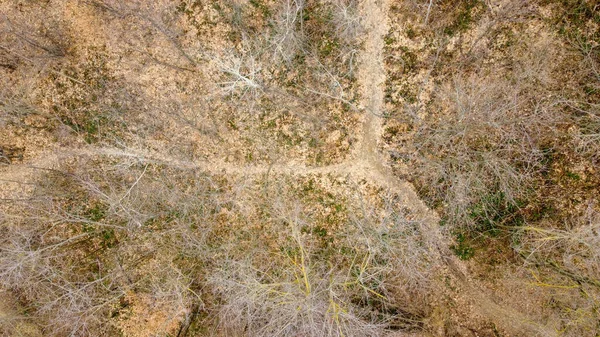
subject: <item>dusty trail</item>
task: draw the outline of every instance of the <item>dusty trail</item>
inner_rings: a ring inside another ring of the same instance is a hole
[[[427,225],[426,232],[431,233],[427,237],[431,253],[438,254],[438,243],[444,241],[437,228],[438,219],[436,214],[430,211],[421,201],[410,183],[401,181],[396,178],[390,168],[385,165],[385,160],[378,151],[378,141],[382,134],[382,117],[384,98],[384,88],[386,77],[384,65],[384,38],[389,29],[387,15],[389,5],[387,0],[366,0],[361,2],[360,8],[363,25],[367,32],[363,42],[363,50],[359,58],[359,70],[358,81],[365,112],[364,116],[362,140],[356,148],[354,154],[363,164],[365,170],[364,174],[368,176],[371,180],[399,195],[404,205],[420,216]]]
[[[462,295],[470,299],[475,307],[474,311],[495,323],[504,330],[518,335],[524,331],[541,336],[557,336],[553,329],[537,324],[521,313],[497,304],[466,275],[464,266],[450,251],[438,226],[439,218],[419,198],[411,183],[397,179],[378,150],[378,142],[382,133],[382,112],[386,74],[384,66],[384,38],[388,30],[388,0],[363,0],[360,6],[364,26],[367,32],[363,42],[364,49],[360,55],[358,81],[361,92],[363,115],[363,130],[359,141],[354,148],[349,159],[339,164],[321,167],[312,167],[299,163],[290,162],[267,165],[241,165],[218,160],[208,161],[190,161],[154,153],[141,149],[124,149],[105,147],[88,147],[77,149],[63,149],[52,151],[47,155],[25,165],[12,165],[8,167],[0,167],[0,198],[20,198],[27,194],[27,188],[21,182],[25,182],[32,178],[32,170],[25,168],[30,167],[54,168],[58,162],[57,153],[61,152],[61,157],[87,156],[91,157],[104,156],[113,157],[145,163],[152,163],[186,169],[194,169],[213,174],[223,174],[241,176],[253,176],[265,174],[269,172],[287,175],[330,175],[345,176],[358,180],[364,179],[375,185],[382,187],[396,194],[402,204],[422,220],[424,234],[431,254],[453,275],[462,282]]]
[[[450,251],[439,228],[437,215],[427,208],[419,198],[411,184],[397,179],[389,167],[385,166],[385,160],[380,155],[377,149],[377,144],[382,134],[382,117],[384,97],[384,85],[386,77],[384,65],[384,38],[388,31],[388,18],[389,0],[363,0],[361,4],[361,14],[367,34],[364,40],[364,49],[360,58],[360,68],[358,80],[366,112],[364,120],[362,144],[357,148],[357,157],[363,159],[366,172],[370,179],[398,194],[404,204],[422,219],[422,230],[426,238],[429,250],[447,266],[449,271],[462,283],[463,295],[471,300],[476,312],[497,325],[505,331],[519,335],[526,331],[532,334],[542,336],[556,336],[557,332],[553,329],[534,322],[525,315],[508,307],[504,307],[496,303],[481,289],[473,281],[468,279],[460,262]]]

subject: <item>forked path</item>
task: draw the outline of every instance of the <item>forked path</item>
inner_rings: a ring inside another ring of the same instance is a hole
[[[269,165],[258,165],[242,166],[222,161],[189,161],[146,151],[142,149],[126,149],[89,147],[84,149],[62,150],[63,155],[72,156],[80,155],[94,157],[99,155],[122,158],[188,169],[196,169],[215,174],[227,174],[248,176],[265,174],[269,172],[290,175],[329,174],[346,176],[358,180],[364,179],[397,195],[399,202],[421,220],[423,234],[432,256],[461,282],[462,296],[467,297],[474,307],[473,311],[494,323],[505,331],[517,335],[525,332],[533,336],[557,336],[556,331],[545,326],[537,324],[521,313],[510,308],[497,304],[481,289],[468,279],[460,262],[450,251],[444,237],[439,229],[437,215],[425,206],[410,183],[398,179],[387,165],[385,160],[378,150],[378,142],[382,134],[382,116],[386,75],[384,64],[384,38],[388,31],[388,0],[363,0],[360,5],[361,15],[366,32],[360,57],[358,80],[362,100],[363,126],[359,141],[353,149],[349,159],[339,164],[322,167],[313,167],[291,162]],[[0,196],[4,198],[16,198],[25,194],[19,181],[28,181],[31,172],[15,165],[0,171],[0,181],[4,178],[4,184],[0,184]],[[57,164],[56,153],[47,157],[53,160],[35,160],[31,165],[49,168]],[[8,190],[7,180],[13,181],[12,190]]]

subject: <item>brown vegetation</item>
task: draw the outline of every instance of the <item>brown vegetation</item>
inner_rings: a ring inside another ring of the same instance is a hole
[[[213,1],[13,1],[0,3],[0,334],[10,336],[499,336],[511,335],[594,336],[600,333],[600,204],[600,7],[590,0],[494,1],[217,0]]]

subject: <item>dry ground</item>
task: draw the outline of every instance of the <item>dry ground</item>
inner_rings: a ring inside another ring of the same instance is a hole
[[[469,111],[483,111],[490,106],[508,106],[511,99],[538,90],[556,95],[552,70],[532,68],[568,58],[561,39],[532,12],[534,6],[543,18],[553,18],[554,3],[519,7],[513,3],[456,2],[457,19],[452,20],[454,2],[425,3],[378,0],[305,2],[291,1],[182,1],[178,2],[58,1],[8,1],[1,4],[0,67],[1,76],[0,185],[2,233],[0,331],[8,335],[108,335],[141,336],[167,335],[340,336],[555,336],[598,332],[595,252],[575,258],[590,262],[585,269],[562,269],[566,281],[527,260],[543,247],[522,253],[509,244],[493,239],[493,248],[511,253],[472,253],[462,240],[464,231],[478,233],[448,207],[450,200],[471,197],[457,193],[444,197],[434,193],[442,179],[430,172],[450,171],[434,158],[453,149],[428,147],[438,134],[424,134],[458,105]],[[513,69],[531,72],[536,82],[523,84],[524,90],[498,102],[452,102],[452,94],[464,91],[476,98],[501,90],[488,84],[508,85]],[[533,242],[557,241],[563,233],[530,220],[519,235],[544,234]],[[594,186],[594,150],[577,174],[591,177],[586,186]],[[485,115],[464,117],[501,127],[511,105],[490,122]],[[524,51],[509,38],[514,29],[535,46]],[[591,205],[598,191],[584,186],[581,204]],[[504,169],[502,158],[490,157],[490,166]],[[481,45],[504,44],[488,54]],[[457,125],[466,134],[476,122]],[[593,216],[589,221],[593,239],[597,222]],[[516,65],[503,67],[501,63],[514,57]],[[481,192],[480,186],[466,186],[465,190]],[[521,135],[498,141],[519,142]],[[481,255],[502,260],[492,264]],[[419,157],[437,163],[427,167]],[[593,118],[595,110],[580,106]],[[476,127],[475,143],[483,138]],[[591,245],[582,235],[581,246]],[[476,245],[468,235],[466,245]]]

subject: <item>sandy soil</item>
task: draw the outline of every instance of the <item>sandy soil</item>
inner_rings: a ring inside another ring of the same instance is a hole
[[[451,295],[459,297],[458,302],[468,303],[467,316],[461,318],[465,325],[474,326],[470,319],[486,322],[493,322],[500,331],[512,336],[525,335],[554,336],[559,335],[556,331],[532,321],[527,315],[496,303],[466,272],[466,267],[450,251],[447,242],[438,225],[439,219],[437,215],[426,207],[418,197],[412,185],[395,177],[383,156],[378,150],[382,133],[384,97],[384,87],[386,76],[384,65],[384,38],[388,31],[388,8],[390,4],[388,0],[363,0],[360,8],[366,35],[363,40],[363,49],[360,54],[358,82],[361,100],[359,108],[362,112],[362,131],[348,158],[339,164],[319,167],[309,166],[302,162],[280,162],[270,165],[239,165],[223,160],[213,159],[209,161],[191,160],[187,161],[145,149],[137,148],[121,149],[106,147],[83,146],[78,149],[60,149],[60,157],[83,156],[104,156],[125,158],[146,163],[157,163],[181,168],[196,169],[215,174],[242,176],[262,175],[271,172],[279,174],[301,176],[327,174],[346,177],[356,181],[365,180],[372,184],[397,195],[403,206],[422,220],[430,252],[437,260],[440,272],[456,279],[458,283],[458,290]],[[0,199],[26,198],[31,191],[27,184],[36,172],[30,167],[54,168],[57,162],[59,149],[45,151],[33,160],[0,168]]]

